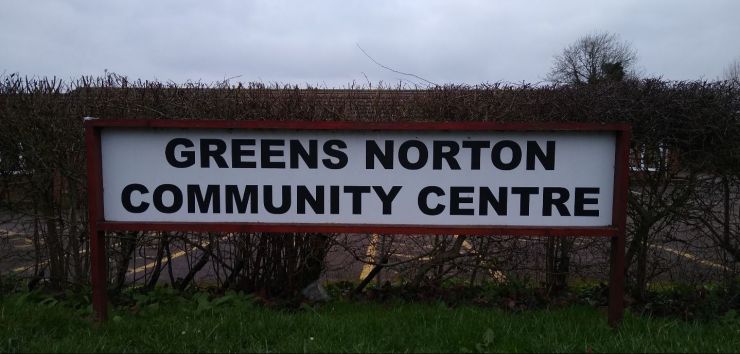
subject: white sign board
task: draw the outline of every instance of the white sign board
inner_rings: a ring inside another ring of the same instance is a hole
[[[438,226],[610,226],[612,221],[616,134],[612,132],[388,131],[241,130],[237,129],[150,129],[106,128],[101,131],[101,145],[104,217],[107,221],[152,222],[403,225]]]

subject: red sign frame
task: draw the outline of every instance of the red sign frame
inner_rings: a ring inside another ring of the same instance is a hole
[[[611,265],[608,320],[610,325],[616,326],[623,316],[625,232],[629,168],[628,162],[631,127],[625,123],[511,123],[489,122],[394,122],[388,123],[370,122],[322,121],[252,121],[218,120],[142,120],[86,119],[84,123],[87,158],[89,228],[91,239],[91,273],[93,293],[93,307],[97,321],[104,321],[107,317],[107,264],[104,235],[108,231],[252,232],[296,232],[422,234],[509,235],[515,236],[592,237],[610,237],[612,242],[611,249]],[[355,131],[366,130],[389,131],[511,131],[515,132],[536,131],[614,132],[616,136],[612,225],[605,227],[523,227],[519,226],[477,227],[454,226],[450,227],[430,227],[395,225],[377,225],[238,223],[175,223],[153,222],[113,222],[104,220],[103,214],[101,131],[106,128],[156,129],[161,128],[194,129],[288,130],[344,130]]]

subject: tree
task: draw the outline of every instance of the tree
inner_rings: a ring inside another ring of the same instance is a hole
[[[724,79],[735,85],[740,85],[740,58],[737,58],[730,63],[724,70]]]
[[[628,43],[620,41],[618,35],[604,32],[586,35],[564,49],[562,54],[554,56],[553,66],[547,78],[551,82],[577,85],[584,84],[592,84],[607,81],[622,81],[626,77],[635,76],[633,67],[637,57],[636,52]],[[546,258],[547,270],[546,285],[549,292],[556,293],[566,288],[568,275],[570,271],[570,258],[574,244],[572,240],[564,238],[550,240],[546,247]]]
[[[605,81],[621,81],[626,77],[635,76],[633,68],[637,58],[636,51],[626,42],[622,42],[616,34],[605,32],[585,35],[564,49],[562,53],[554,57],[553,66],[547,77],[548,80],[556,83],[577,84],[590,84]]]

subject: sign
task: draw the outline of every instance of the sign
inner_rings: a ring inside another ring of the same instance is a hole
[[[625,124],[452,122],[442,123],[388,123],[279,121],[139,120],[85,120],[93,307],[98,321],[107,319],[107,264],[105,233],[109,231],[304,232],[350,232],[548,236],[602,236],[612,238],[608,322],[616,327],[623,315],[625,236],[630,128]]]
[[[389,131],[236,130],[232,129],[159,129],[153,130],[110,128],[101,132],[104,215],[107,221],[229,223],[262,223],[481,226],[611,226],[615,155],[615,132]]]

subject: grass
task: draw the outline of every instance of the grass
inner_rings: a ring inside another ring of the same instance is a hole
[[[221,352],[232,351],[265,352],[483,352],[491,351],[562,352],[740,352],[740,317],[730,313],[721,320],[705,322],[688,322],[664,318],[644,318],[627,313],[623,325],[616,331],[606,326],[606,316],[598,308],[577,306],[553,310],[538,310],[510,313],[497,309],[466,306],[451,308],[441,304],[401,303],[390,304],[334,302],[315,307],[306,306],[297,310],[278,310],[255,304],[249,297],[233,294],[210,300],[206,294],[197,294],[190,299],[173,295],[138,296],[135,305],[113,309],[110,322],[98,326],[89,321],[89,308],[82,300],[79,304],[26,294],[13,295],[0,299],[0,352]]]

